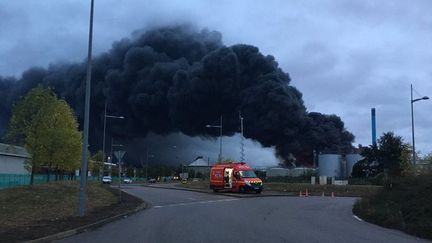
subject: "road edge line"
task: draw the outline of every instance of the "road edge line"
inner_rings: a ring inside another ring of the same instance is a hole
[[[365,221],[356,215],[354,214],[353,214],[353,217],[359,221],[362,222]]]

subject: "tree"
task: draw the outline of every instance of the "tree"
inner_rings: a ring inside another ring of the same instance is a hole
[[[383,172],[387,175],[392,176],[403,176],[411,174],[412,170],[409,159],[410,157],[410,147],[408,144],[404,143],[402,137],[396,135],[392,132],[387,132],[382,135],[378,141],[378,145],[372,145],[363,149],[361,155],[365,158],[358,162],[353,169],[353,176],[367,177],[376,175]]]
[[[65,101],[59,100],[54,96],[55,102],[51,103],[46,108],[46,112],[40,120],[43,121],[38,127],[41,133],[39,133],[34,142],[40,146],[40,154],[47,169],[48,178],[47,179],[49,182],[49,174],[54,170],[58,176],[59,171],[69,170],[73,170],[79,167],[79,161],[81,154],[81,134],[78,130],[78,124],[71,109]]]
[[[79,166],[79,160],[81,153],[82,140],[81,134],[78,130],[78,124],[72,110],[66,102],[57,98],[51,89],[39,87],[33,89],[13,106],[11,119],[6,137],[8,141],[24,146],[31,155],[31,159],[28,162],[31,168],[31,175],[30,184],[33,185],[34,174],[37,168],[46,167],[48,175],[54,168],[57,173],[61,170],[73,170]]]
[[[402,137],[396,135],[392,132],[387,132],[382,135],[378,141],[379,147],[379,156],[384,169],[387,174],[391,176],[398,176],[405,175],[410,172],[409,155],[410,152],[408,144],[404,143]]]
[[[103,161],[103,152],[100,150],[90,157],[89,164],[89,170],[92,171],[92,175],[97,174],[100,176],[102,176],[104,166]]]

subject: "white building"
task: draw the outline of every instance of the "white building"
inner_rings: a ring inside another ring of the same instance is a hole
[[[195,176],[199,173],[201,173],[207,179],[210,172],[211,167],[210,162],[205,160],[200,156],[187,166],[188,170],[192,170],[193,172],[193,174],[188,176],[196,177]]]
[[[24,168],[26,158],[27,159],[31,157],[29,155],[23,147],[15,146],[7,144],[0,143],[0,174],[29,174],[29,171]]]

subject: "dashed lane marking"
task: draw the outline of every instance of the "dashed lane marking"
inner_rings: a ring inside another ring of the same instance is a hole
[[[205,204],[221,202],[235,201],[240,199],[234,198],[232,199],[224,199],[218,200],[200,201],[196,202],[180,203],[174,204],[162,205],[158,205],[152,207],[154,208],[160,208],[171,207],[184,206],[200,204]]]

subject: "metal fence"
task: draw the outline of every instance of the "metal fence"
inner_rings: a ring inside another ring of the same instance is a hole
[[[0,189],[10,188],[15,187],[29,185],[30,183],[30,175],[16,174],[0,174]],[[79,176],[59,175],[58,174],[56,179],[56,175],[50,175],[49,180],[48,179],[48,175],[37,174],[35,175],[34,176],[34,184],[41,184],[58,180],[79,180],[80,178]],[[93,181],[99,180],[99,177],[95,176],[90,176],[89,175],[88,180]]]

